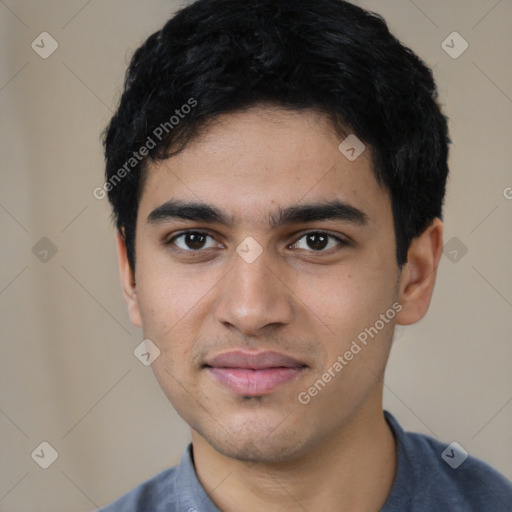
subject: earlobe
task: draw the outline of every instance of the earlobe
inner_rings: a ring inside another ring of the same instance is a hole
[[[426,313],[430,303],[434,288],[438,264],[442,253],[443,241],[443,222],[437,217],[420,235],[413,240],[408,251],[408,260],[404,267],[400,278],[399,295],[399,301],[403,308],[397,316],[397,324],[408,325],[419,321]]]
[[[124,235],[124,232],[117,230],[116,236],[118,259],[120,275],[124,298],[131,321],[135,326],[141,328],[142,324],[138,299],[134,272],[129,263]]]

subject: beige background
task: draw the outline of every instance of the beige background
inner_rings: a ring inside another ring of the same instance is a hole
[[[0,361],[0,511],[82,512],[105,504],[161,470],[178,462],[189,437],[188,429],[168,403],[150,373],[132,354],[143,336],[130,325],[121,296],[108,202],[94,198],[91,191],[102,183],[103,159],[99,136],[117,103],[127,62],[134,49],[169,17],[178,4],[171,1],[4,0],[0,2],[0,156],[1,160],[0,220],[1,248],[0,283],[1,346]],[[368,0],[360,3],[384,15],[395,34],[434,67],[453,140],[446,212],[446,243],[454,236],[467,247],[467,253],[456,262],[443,255],[437,288],[428,317],[418,325],[399,330],[387,374],[385,404],[407,429],[424,432],[448,443],[456,440],[471,454],[482,458],[512,479],[512,282],[510,269],[512,236],[512,195],[511,150],[512,74],[510,65],[512,1]],[[44,440],[55,448],[60,456],[47,470],[40,469],[30,454]],[[43,31],[48,31],[60,46],[46,61],[31,48],[31,42]],[[457,60],[450,57],[440,45],[451,32],[458,31],[470,46]],[[42,237],[50,238],[58,252],[44,263],[31,250]]]

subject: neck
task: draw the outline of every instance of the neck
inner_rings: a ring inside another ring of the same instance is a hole
[[[221,454],[214,448],[196,431],[192,431],[193,449],[196,472],[201,483],[217,506],[224,512],[244,511],[249,512],[264,510],[269,512],[288,511],[321,510],[325,512],[376,511],[383,506],[391,490],[396,471],[396,449],[394,437],[383,415],[381,403],[377,407],[361,409],[346,425],[332,436],[323,440],[305,453],[291,460],[277,463],[241,461]]]

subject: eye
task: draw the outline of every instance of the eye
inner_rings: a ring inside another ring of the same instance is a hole
[[[188,252],[196,252],[205,249],[213,248],[218,246],[213,237],[204,232],[196,231],[188,231],[172,237],[166,244],[167,245],[175,244],[180,250]],[[210,239],[209,243],[206,241]]]
[[[342,247],[350,245],[348,242],[334,235],[324,232],[316,231],[318,232],[310,232],[305,234],[296,242],[288,247],[308,250],[312,250],[315,252],[327,252],[328,249],[331,249],[337,245]]]
[[[214,238],[214,237],[203,231],[186,231],[174,236],[163,243],[166,245],[172,245],[176,247],[178,251],[192,255],[199,253],[203,250],[222,247]],[[303,234],[297,241],[287,248],[297,249],[320,253],[329,252],[332,248],[349,246],[350,242],[330,233],[321,231],[316,231]]]

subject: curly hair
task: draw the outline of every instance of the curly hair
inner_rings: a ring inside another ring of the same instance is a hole
[[[390,33],[384,20],[378,15],[341,0],[198,0],[177,12],[162,29],[153,34],[135,51],[126,74],[124,89],[117,111],[104,132],[106,166],[105,183],[117,227],[124,235],[130,266],[135,270],[135,236],[138,206],[149,162],[165,159],[185,149],[187,144],[219,116],[264,104],[295,110],[313,109],[326,115],[338,134],[353,133],[372,149],[373,171],[378,182],[390,191],[395,231],[397,264],[404,265],[411,240],[421,234],[434,218],[441,217],[448,171],[448,124],[437,102],[437,90],[430,68]]]

